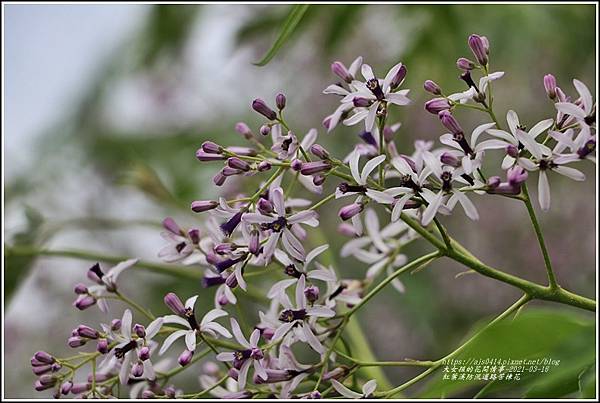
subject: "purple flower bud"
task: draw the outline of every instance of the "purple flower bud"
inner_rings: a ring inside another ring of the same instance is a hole
[[[99,335],[98,331],[88,326],[84,325],[79,325],[77,328],[77,333],[80,337],[92,339],[96,339],[100,336]]]
[[[442,91],[439,85],[433,81],[431,80],[426,80],[424,84],[424,90],[434,95],[441,95]]]
[[[71,391],[73,384],[71,381],[65,381],[61,386],[61,390],[60,388],[61,394],[66,395]]]
[[[216,245],[213,249],[216,253],[221,255],[230,253],[231,252],[237,249],[237,245],[230,243],[223,243]]]
[[[325,118],[324,119],[322,122],[323,127],[328,130],[329,130],[331,123],[331,117],[329,116]]]
[[[430,100],[425,103],[425,109],[429,112],[433,114],[437,114],[442,111],[450,109],[451,106],[448,101],[444,98],[435,98]]]
[[[456,64],[459,69],[466,71],[471,70],[475,68],[475,63],[467,58],[462,58],[462,57],[457,60]]]
[[[405,65],[402,65],[396,74],[392,79],[390,83],[390,86],[392,90],[393,90],[401,85],[405,78],[407,74],[407,69]]]
[[[106,339],[99,339],[97,343],[97,348],[96,348],[99,353],[104,354],[108,353],[109,350],[108,345],[108,340]]]
[[[228,166],[234,169],[240,170],[243,171],[248,171],[251,169],[250,164],[245,161],[244,161],[239,158],[235,157],[230,157],[227,161]]]
[[[556,95],[559,102],[567,102],[569,101],[569,97],[564,93],[560,87],[556,87]]]
[[[259,130],[261,135],[266,136],[270,134],[271,130],[271,126],[269,125],[262,125]]]
[[[233,289],[237,287],[238,285],[238,283],[235,273],[231,273],[227,278],[225,283],[229,288]]]
[[[224,306],[228,304],[230,302],[226,296],[225,294],[220,294],[217,298],[217,302],[220,306]]]
[[[196,151],[196,157],[199,161],[206,162],[213,161],[224,160],[226,157],[220,154],[211,153],[207,153],[201,148]]]
[[[487,37],[485,36],[481,36],[481,39],[483,43],[486,54],[490,55],[489,54],[489,41]]]
[[[37,376],[38,376],[51,372],[53,368],[52,369],[52,365],[46,365],[42,366],[33,366],[32,368],[32,372]]]
[[[223,233],[227,236],[231,236],[235,229],[239,224],[241,220],[243,214],[242,212],[238,212],[230,218],[230,220],[225,223],[220,225],[220,227]]]
[[[556,78],[551,74],[546,74],[543,79],[543,82],[545,90],[549,98],[553,100],[555,99],[557,95],[556,91],[557,87]]]
[[[111,330],[116,331],[118,331],[121,327],[121,320],[119,319],[113,319],[111,322]]]
[[[283,382],[292,379],[295,375],[294,371],[276,369],[272,369],[266,368],[265,370],[267,374],[267,379],[265,380],[260,377],[255,372],[253,379],[254,383],[258,385],[261,384]]]
[[[498,187],[499,186],[501,182],[501,178],[498,176],[493,176],[487,179],[487,186],[490,188],[494,189]]]
[[[77,294],[87,294],[88,292],[88,287],[81,283],[77,283],[74,288],[74,292]]]
[[[528,176],[528,172],[521,167],[517,165],[511,167],[507,172],[507,179],[509,184],[513,186],[519,186],[526,181]]]
[[[290,164],[290,168],[295,171],[297,172],[301,170],[303,164],[301,160],[296,158],[297,159],[292,160]]]
[[[163,220],[162,224],[165,229],[170,232],[177,235],[181,235],[183,233],[181,229],[172,217],[168,217]]]
[[[460,166],[460,161],[456,156],[449,152],[443,152],[440,157],[440,161],[445,165],[451,166],[456,168],[456,167]]]
[[[317,157],[324,160],[329,159],[330,154],[329,153],[324,147],[318,144],[313,144],[310,148],[310,152]]]
[[[163,390],[164,393],[167,398],[171,399],[175,398],[176,394],[176,389],[174,388],[175,387],[171,385],[166,387]]]
[[[142,338],[146,337],[146,331],[144,326],[140,324],[135,324],[133,328],[134,333],[139,337]]]
[[[87,341],[86,339],[79,336],[71,336],[70,338],[69,336],[68,343],[69,347],[74,348],[76,348],[85,345]]]
[[[246,139],[249,139],[253,137],[253,134],[251,130],[246,123],[242,122],[238,122],[235,126],[235,130],[239,133],[243,135]]]
[[[518,186],[514,186],[506,182],[501,182],[498,186],[494,187],[488,189],[487,192],[493,194],[518,195],[520,193],[521,189],[520,185]]]
[[[219,256],[211,251],[208,251],[206,254],[206,259],[209,264],[213,265],[220,261],[221,259]]]
[[[578,155],[580,159],[584,159],[595,150],[596,146],[596,141],[595,137],[592,137],[581,147],[577,150],[577,155]]]
[[[266,161],[262,161],[258,164],[257,169],[260,172],[264,172],[269,170],[272,168],[272,164],[270,162]]]
[[[261,245],[260,246],[259,236],[259,232],[256,230],[252,230],[250,234],[250,238],[248,242],[248,251],[254,255],[256,256],[259,254]]]
[[[322,399],[322,396],[320,392],[318,391],[312,391],[307,395],[305,395],[305,398],[308,399]]]
[[[362,140],[368,144],[373,146],[376,147],[378,146],[377,142],[371,132],[367,131],[362,131],[359,135],[359,136]]]
[[[319,296],[319,288],[316,286],[312,285],[307,287],[304,290],[304,294],[307,299],[308,303],[313,303],[318,300]]]
[[[181,366],[185,366],[189,364],[191,361],[193,356],[193,352],[186,349],[186,350],[183,351],[178,358],[178,362]]]
[[[345,221],[349,219],[363,211],[364,207],[365,206],[361,203],[352,203],[341,208],[338,213],[341,219]]]
[[[261,213],[265,214],[269,214],[273,212],[274,211],[274,207],[271,201],[268,200],[264,198],[260,198],[257,203],[257,208]]]
[[[215,208],[219,205],[218,202],[210,200],[196,200],[191,203],[191,210],[197,213],[203,212],[211,210]]]
[[[355,107],[366,107],[370,105],[372,101],[366,98],[362,97],[356,97],[353,99],[353,103]]]
[[[321,160],[323,161],[319,161],[303,163],[300,172],[304,175],[312,175],[323,172],[327,171],[331,168],[331,164],[327,161]]]
[[[485,41],[478,35],[474,34],[469,36],[468,42],[471,49],[478,62],[483,66],[487,65],[488,61],[487,54],[490,46],[486,46],[487,37]]]
[[[239,257],[234,259],[231,259],[233,258],[221,260],[214,264],[214,266],[217,270],[220,274],[221,273],[225,270],[233,266],[246,258],[246,257],[247,256],[243,255]]]
[[[336,75],[346,82],[351,83],[354,78],[351,73],[350,73],[342,62],[336,61],[332,63],[331,67],[331,71]]]
[[[150,390],[144,390],[141,395],[142,399],[154,399],[156,396],[156,394]]]
[[[131,372],[132,376],[137,378],[142,376],[144,371],[144,367],[142,363],[140,362],[136,362],[132,367]]]
[[[201,283],[203,288],[207,288],[213,286],[222,284],[226,281],[220,276],[206,276],[206,274],[203,278]]]
[[[188,231],[188,236],[192,242],[192,243],[197,244],[199,243],[200,239],[200,231],[197,229],[193,228],[189,230]]]
[[[446,110],[441,111],[437,114],[442,123],[447,129],[451,131],[452,134],[456,136],[464,133],[461,127],[458,122],[450,112]]]
[[[62,367],[62,365],[61,364],[57,362],[57,363],[52,364],[51,366],[52,372],[56,372],[60,370]]]
[[[276,105],[279,110],[283,110],[285,108],[286,104],[286,98],[284,94],[282,93],[278,93],[280,94],[277,94],[275,99],[276,101]]]
[[[55,362],[55,358],[51,355],[48,353],[44,351],[37,351],[32,358],[32,360],[34,359],[41,363],[48,364],[52,364]]]
[[[211,141],[205,141],[201,146],[202,150],[207,153],[210,154],[218,154],[222,153],[223,149],[221,146]]]
[[[35,381],[34,386],[35,390],[37,391],[41,391],[46,390],[53,387],[55,385],[53,384],[43,384],[39,379]]]
[[[53,375],[46,374],[39,377],[38,380],[39,381],[41,385],[55,385],[57,380],[57,378]]]
[[[231,166],[225,166],[220,172],[223,176],[227,177],[241,174],[244,171],[230,167]]]
[[[316,186],[320,186],[325,182],[326,178],[326,176],[324,175],[318,174],[313,176],[313,184]]]
[[[185,316],[186,311],[185,307],[177,295],[171,292],[171,293],[166,294],[164,298],[164,302],[171,310],[171,311],[177,315],[181,316]]]
[[[71,388],[71,393],[76,395],[82,393],[91,389],[91,383],[75,383],[77,384],[73,384]]]
[[[93,297],[89,295],[83,295],[83,294],[78,296],[73,305],[78,309],[80,310],[84,310],[90,307],[96,303],[96,299]]]
[[[519,154],[519,150],[517,146],[510,144],[508,145],[507,145],[505,149],[507,154],[508,155],[514,158],[517,158]]]
[[[226,176],[221,173],[223,172],[218,172],[213,178],[213,183],[217,186],[222,186],[225,182],[227,178]]]
[[[276,120],[277,116],[275,112],[270,108],[267,106],[265,102],[261,99],[255,99],[252,103],[252,108],[257,112],[261,114],[270,120]]]

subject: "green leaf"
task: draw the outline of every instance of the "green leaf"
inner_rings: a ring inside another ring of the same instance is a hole
[[[549,372],[524,373],[519,381],[497,381],[492,383],[481,381],[460,381],[444,380],[440,370],[419,394],[419,398],[431,398],[465,396],[485,397],[494,394],[497,398],[522,397],[555,398],[564,396],[578,391],[579,387],[578,380],[581,373],[595,362],[594,322],[586,316],[569,311],[529,308],[522,312],[513,320],[509,318],[487,329],[454,358],[459,359],[484,359],[488,358],[511,359],[526,359],[547,358],[560,361],[559,366],[551,366]]]
[[[290,13],[283,24],[281,31],[277,39],[261,61],[253,64],[259,66],[265,66],[277,53],[292,34],[308,9],[310,5],[308,4],[303,4],[301,5],[294,5]]]

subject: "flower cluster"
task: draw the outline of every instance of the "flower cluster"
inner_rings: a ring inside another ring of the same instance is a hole
[[[474,199],[488,195],[516,198],[529,202],[526,184],[537,173],[539,206],[544,210],[550,209],[550,178],[556,173],[581,182],[585,175],[571,165],[593,160],[596,142],[595,104],[587,87],[577,79],[572,81],[579,96],[571,100],[549,73],[540,82],[552,103],[551,116],[536,123],[522,122],[515,111],[508,110],[505,122],[497,120],[493,110],[493,85],[505,72],[490,72],[490,42],[485,36],[471,35],[467,41],[475,60],[462,57],[456,63],[467,89],[446,95],[439,84],[427,79],[423,89],[436,97],[424,103],[425,110],[435,115],[447,132],[439,135],[439,148],[432,139],[415,141],[413,150],[400,150],[394,141],[402,126],[386,122],[391,108],[410,105],[409,89],[400,89],[408,72],[404,63],[397,63],[381,78],[358,56],[348,68],[338,60],[331,65],[332,73],[342,81],[330,85],[322,92],[338,97],[339,105],[322,122],[328,133],[340,125],[351,126],[365,122],[347,156],[338,159],[319,143],[319,132],[315,127],[299,138],[282,116],[288,101],[283,94],[276,95],[273,108],[258,98],[250,106],[265,119],[255,130],[242,121],[234,127],[247,143],[241,146],[225,146],[206,140],[195,153],[199,162],[220,164],[213,181],[216,186],[227,184],[239,191],[231,198],[192,201],[191,210],[205,218],[200,224],[186,230],[169,217],[163,221],[165,245],[157,255],[165,262],[204,268],[200,293],[214,292],[214,305],[197,304],[198,294],[182,301],[174,291],[165,295],[164,303],[172,313],[156,317],[117,290],[117,276],[138,263],[137,259],[126,260],[105,273],[97,263],[87,272],[94,285],[76,284],[76,308],[83,310],[95,304],[108,313],[107,299],[121,300],[146,319],[134,325],[132,311],[126,308],[121,318],[95,328],[83,324],[74,329],[66,342],[73,349],[96,343],[96,350],[62,360],[38,351],[31,360],[37,390],[54,389],[56,398],[70,393],[82,397],[118,396],[118,385],[130,385],[130,397],[199,397],[205,393],[221,398],[282,397],[319,398],[337,394],[351,399],[377,396],[375,379],[362,382],[362,393],[349,389],[343,382],[358,365],[348,360],[337,342],[352,314],[389,282],[401,293],[407,290],[397,277],[408,264],[405,246],[437,229],[449,243],[440,219],[460,208],[471,221],[480,218]],[[339,252],[343,259],[353,258],[364,266],[359,275],[352,278],[333,262],[329,245],[317,241],[324,206],[337,200],[347,200],[339,210],[339,234],[348,239]],[[214,361],[205,362],[199,381],[204,391],[192,395],[169,384],[171,377],[212,353]],[[239,301],[250,297],[269,301],[268,308],[256,312],[255,316],[233,318]],[[463,129],[456,112],[461,109],[483,112],[483,121],[474,128]],[[251,289],[251,276],[269,272],[279,276],[274,282]],[[88,362],[94,365],[86,383],[75,383],[74,373]],[[177,363],[158,358],[177,348]],[[301,345],[305,347],[302,362],[295,357]],[[244,192],[243,181],[253,184],[251,192]],[[385,272],[385,280],[376,285]]]

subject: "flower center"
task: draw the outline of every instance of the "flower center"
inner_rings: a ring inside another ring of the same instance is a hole
[[[343,193],[352,192],[365,193],[367,189],[365,186],[359,185],[351,185],[346,182],[343,182],[338,185],[338,189]]]
[[[123,358],[126,353],[137,347],[137,342],[136,342],[132,340],[131,341],[122,347],[120,348],[115,348],[115,356],[118,358]]]
[[[302,320],[307,317],[306,312],[306,310],[302,309],[298,310],[286,309],[288,310],[285,310],[280,314],[279,319],[281,322],[285,322],[289,323],[294,321],[297,320]]]
[[[302,273],[296,269],[296,268],[292,263],[284,268],[284,273],[290,277],[299,278],[301,277]]]
[[[384,94],[379,84],[379,81],[375,78],[368,80],[366,84],[367,88],[375,95],[377,99],[381,101],[385,98]]]

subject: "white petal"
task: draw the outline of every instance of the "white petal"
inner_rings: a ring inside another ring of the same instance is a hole
[[[367,117],[369,113],[367,109],[362,110],[358,111],[348,118],[343,121],[343,124],[347,126],[352,126],[362,121]]]
[[[399,93],[390,93],[386,95],[386,99],[390,102],[397,105],[402,106],[407,105],[411,103],[411,100],[407,97],[406,96]]]
[[[285,336],[290,329],[294,326],[295,322],[291,322],[289,323],[285,323],[279,326],[275,331],[273,336],[270,342],[274,342],[279,340]]]
[[[483,124],[475,128],[472,133],[470,141],[472,146],[476,145],[477,143],[478,138],[482,133],[495,126],[495,123],[486,123],[488,124]]]
[[[360,155],[357,151],[353,151],[350,156],[349,159],[349,164],[352,176],[357,183],[360,183],[361,179],[361,176],[359,170],[359,163]]]
[[[251,347],[252,347],[256,348],[258,345],[258,341],[259,343],[261,333],[259,329],[255,329],[251,334],[249,342],[250,342]]]
[[[365,397],[370,395],[375,392],[375,391],[377,387],[376,379],[375,381],[374,379],[369,381],[364,384],[362,390],[364,394]]]
[[[558,111],[563,113],[569,115],[573,116],[579,119],[584,119],[587,115],[583,109],[576,105],[571,103],[563,102],[559,102],[554,105]]]
[[[527,133],[519,129],[517,129],[515,133],[516,138],[520,141],[531,154],[538,160],[542,158],[542,151],[539,144]]]
[[[190,330],[186,333],[185,338],[185,342],[186,346],[189,351],[195,351],[196,345],[196,336],[195,331]]]
[[[552,169],[552,170],[560,174],[570,178],[576,181],[583,181],[585,180],[585,176],[583,173],[576,169],[564,166],[559,166]]]
[[[163,324],[173,323],[175,324],[179,324],[187,328],[190,328],[189,322],[183,318],[177,315],[166,315],[162,317],[163,321]]]
[[[216,359],[219,361],[233,361],[235,358],[235,353],[233,352],[222,352],[218,354],[217,353]]]
[[[518,141],[516,140],[514,136],[507,132],[502,130],[492,129],[488,129],[486,132],[491,135],[495,137],[497,137],[506,141],[511,144],[516,145],[514,146],[518,145]]]
[[[318,213],[313,210],[303,210],[287,218],[288,224],[293,224],[300,223],[308,225],[312,227],[315,227],[319,225],[318,218]]]
[[[490,140],[486,140],[476,145],[474,150],[476,154],[477,153],[484,150],[491,149],[502,149],[506,148],[509,144],[502,140],[492,139]]]
[[[144,377],[149,380],[153,381],[156,377],[155,371],[151,361],[149,359],[143,362],[144,372]]]
[[[283,190],[279,187],[272,190],[274,191],[270,193],[270,197],[275,209],[276,213],[280,215],[281,216],[285,216],[285,206]]]
[[[206,313],[200,323],[202,325],[211,322],[220,317],[226,316],[229,314],[225,311],[220,309],[213,309],[210,311]]]
[[[305,257],[305,252],[303,247],[300,241],[286,228],[282,233],[282,241],[285,248],[290,255],[298,260],[303,261]]]
[[[350,399],[359,399],[363,397],[364,396],[360,394],[349,389],[335,379],[331,379],[331,383],[335,390],[343,396]]]
[[[375,102],[368,108],[368,113],[365,119],[365,130],[371,132],[372,132],[375,124],[375,120],[379,104],[379,102]]]
[[[258,376],[264,380],[266,380],[268,379],[268,375],[265,369],[258,360],[253,360],[252,359],[255,371],[255,372]]]
[[[331,309],[324,306],[316,306],[311,308],[307,309],[307,313],[309,316],[320,317],[325,317],[327,318],[335,316],[335,312]]]
[[[202,331],[212,331],[220,334],[226,338],[231,338],[232,336],[230,332],[224,327],[218,323],[216,322],[210,322],[200,327]]]
[[[538,197],[541,209],[545,211],[549,210],[550,206],[550,190],[547,176],[546,172],[542,170],[539,174],[538,185]]]
[[[304,293],[305,285],[305,276],[303,275],[302,274],[298,280],[295,291],[296,305],[298,309],[305,309],[306,307],[306,297]]]
[[[458,191],[454,193],[458,198],[458,200],[462,206],[464,210],[466,215],[471,219],[473,220],[477,220],[479,219],[479,215],[477,210],[475,206],[469,198],[463,193],[459,191]]]
[[[308,343],[317,353],[322,354],[326,351],[321,343],[311,330],[309,325],[305,323],[302,327],[305,336]]]
[[[248,372],[250,367],[252,363],[252,360],[246,360],[242,365],[238,374],[238,386],[239,390],[243,390],[245,388]]]
[[[188,333],[188,330],[177,330],[169,335],[165,340],[159,351],[159,355],[162,355],[176,340],[185,335]]]
[[[246,348],[251,348],[250,344],[246,339],[242,332],[238,323],[234,318],[230,318],[232,332],[235,338],[238,342],[241,345]]]
[[[528,133],[531,137],[535,139],[536,138],[542,133],[548,129],[554,124],[554,120],[552,119],[547,119],[539,122],[530,129]]]
[[[354,60],[348,69],[351,75],[355,76],[358,69],[362,64],[363,58],[360,56]]]
[[[438,192],[433,200],[429,202],[429,204],[425,210],[422,217],[422,224],[425,226],[429,224],[432,221],[441,205],[443,196],[443,191]]]
[[[361,72],[365,80],[370,80],[374,78],[375,78],[372,68],[367,64],[363,64],[361,67]]]
[[[150,341],[158,332],[162,326],[164,320],[161,316],[150,323],[146,329],[146,334],[145,338]]]
[[[389,70],[385,77],[383,81],[382,88],[384,92],[388,90],[388,88],[391,84],[392,81],[402,67],[402,63],[398,63]]]
[[[577,79],[573,79],[573,83],[581,98],[583,103],[584,109],[587,113],[590,113],[592,109],[593,103],[592,95],[586,85]]]
[[[198,298],[198,294],[187,299],[184,304],[185,308],[193,310],[197,299]]]
[[[129,380],[130,366],[133,351],[129,351],[124,356],[120,371],[119,372],[119,379],[121,384],[123,385],[127,384],[128,380]]]
[[[310,262],[323,252],[328,249],[329,245],[328,244],[324,244],[311,250],[306,256],[305,264],[305,267],[309,265]]]
[[[328,86],[324,91],[323,89],[323,94],[330,94],[341,95],[343,96],[348,95],[349,92],[345,89],[337,85],[333,84]]]
[[[384,155],[380,155],[368,161],[363,168],[363,169],[360,176],[361,181],[360,184],[366,184],[367,180],[367,179],[373,170],[379,166],[384,160],[385,162],[386,156]]]
[[[132,316],[131,310],[127,309],[126,309],[121,320],[121,334],[127,339],[131,339]]]
[[[508,110],[506,119],[511,132],[515,135],[517,128],[520,124],[518,116],[513,110]]]
[[[367,189],[366,194],[366,196],[374,200],[379,203],[384,204],[390,204],[394,202],[394,197],[386,193],[379,191],[371,189]]]
[[[279,295],[279,294],[285,290],[290,286],[297,282],[297,279],[286,279],[278,282],[274,284],[273,285],[267,294],[267,298],[272,299]]]

